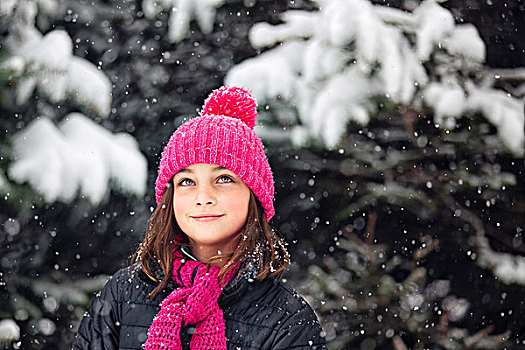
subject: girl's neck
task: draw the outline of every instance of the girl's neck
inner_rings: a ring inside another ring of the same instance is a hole
[[[212,257],[225,254],[229,254],[234,252],[239,242],[233,242],[230,244],[224,245],[219,247],[200,244],[192,243],[191,242],[189,246],[194,257],[201,262],[208,263]],[[219,266],[221,267],[225,265],[229,257],[211,261],[211,265]]]

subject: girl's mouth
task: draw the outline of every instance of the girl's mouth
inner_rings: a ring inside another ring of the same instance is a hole
[[[223,216],[223,214],[202,214],[204,215],[199,215],[191,216],[191,218],[197,221],[201,222],[205,222],[217,220]]]

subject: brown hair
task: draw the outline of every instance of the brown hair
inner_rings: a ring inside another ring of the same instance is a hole
[[[223,259],[230,259],[220,270],[219,278],[223,277],[234,265],[239,264],[244,270],[248,266],[244,263],[249,259],[256,262],[258,273],[254,279],[261,280],[268,278],[276,278],[282,275],[289,263],[289,255],[286,249],[286,243],[267,223],[263,207],[251,191],[246,222],[239,232],[240,238],[239,245],[235,251],[211,257],[207,264]],[[148,221],[144,240],[139,245],[131,259],[131,265],[138,263],[146,275],[152,280],[160,283],[147,297],[151,299],[155,298],[160,291],[166,287],[172,276],[173,254],[182,245],[188,243],[188,239],[176,222],[173,210],[173,183],[171,179],[162,198]],[[159,263],[165,277],[161,280],[157,279],[152,271],[152,262]],[[237,273],[243,273],[242,269]]]

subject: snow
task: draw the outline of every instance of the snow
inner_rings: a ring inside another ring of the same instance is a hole
[[[448,37],[444,38],[443,43],[444,48],[452,55],[458,55],[469,59],[474,62],[481,63],[485,61],[485,45],[476,28],[471,24],[465,24],[456,26]]]
[[[165,10],[170,11],[168,27],[168,38],[172,43],[176,43],[180,42],[187,37],[191,21],[195,18],[203,34],[210,34],[213,29],[216,13],[216,9],[224,4],[224,0],[142,0],[142,7],[147,18],[154,19],[161,11]]]
[[[169,20],[169,27],[168,36],[171,42],[179,42],[183,40],[187,35],[189,30],[189,25],[192,18],[193,13],[193,6],[191,0],[180,0],[175,3],[174,2],[171,12]]]
[[[273,26],[267,23],[258,23],[252,28],[250,39],[253,46],[260,49],[266,46],[271,48],[256,57],[243,61],[231,69],[225,78],[226,84],[239,85],[252,90],[260,102],[272,104],[272,100],[287,99],[295,110],[301,125],[293,125],[285,130],[295,145],[302,146],[313,140],[320,140],[328,148],[334,148],[344,134],[344,125],[351,121],[366,124],[376,105],[374,99],[382,95],[396,104],[420,106],[422,101],[433,108],[436,125],[450,129],[456,125],[456,119],[478,110],[495,126],[502,141],[516,154],[523,155],[523,102],[496,90],[482,91],[467,89],[468,84],[458,81],[457,71],[461,69],[461,75],[475,73],[485,60],[485,46],[475,27],[469,24],[455,24],[452,14],[433,0],[425,1],[411,13],[378,5],[362,0],[319,1],[319,11],[289,11],[281,17],[284,23]],[[274,109],[277,119],[282,121],[280,114],[290,114],[289,110]],[[426,68],[422,62],[433,60]],[[469,78],[459,78],[469,82]]]
[[[27,182],[49,202],[58,200],[69,202],[79,193],[93,203],[99,203],[105,198],[110,182],[122,190],[139,196],[145,194],[147,163],[136,142],[129,134],[112,134],[83,115],[78,113],[67,115],[58,127],[46,117],[38,118],[14,137],[12,153],[16,159],[7,171],[6,188],[11,180],[21,183]],[[65,30],[51,30],[44,35],[35,27],[36,15],[42,20],[41,14],[55,14],[59,1],[53,0],[4,2],[0,3],[0,16],[10,15],[8,36],[4,41],[11,54],[1,67],[17,77],[15,88],[15,102],[20,105],[28,102],[35,91],[55,105],[67,100],[73,101],[80,110],[90,115],[106,117],[110,114],[112,101],[112,83],[101,69],[87,60],[73,55],[73,44],[71,38]]]
[[[500,281],[506,284],[511,284],[515,283],[525,285],[525,257],[518,255],[514,255],[507,253],[502,253],[494,251],[490,246],[486,237],[482,236],[478,236],[476,239],[479,251],[477,262],[481,267],[490,268]]]
[[[112,85],[110,79],[100,70],[94,65],[88,61],[78,57],[70,56],[69,67],[67,77],[67,94],[73,98],[78,104],[88,106],[97,114],[104,117],[108,116],[111,110],[112,94]]]
[[[25,26],[18,23],[13,24],[12,33],[6,40],[6,47],[15,55],[22,52],[23,48],[29,48],[33,45],[38,45],[39,41],[42,40],[42,34],[34,27]]]
[[[69,202],[74,199],[78,192],[94,204],[102,202],[107,192],[110,180],[114,180],[121,190],[140,196],[145,193],[147,178],[147,162],[139,150],[135,140],[128,134],[113,134],[78,112],[67,116],[58,128],[46,117],[38,118],[14,137],[13,150],[14,161],[8,172],[9,177],[19,183],[27,182],[41,194],[47,202],[60,201]]]
[[[455,25],[453,16],[449,11],[440,6],[433,0],[425,0],[419,7],[415,9],[413,14],[418,28],[416,32],[417,40],[417,55],[420,60],[427,61],[434,49],[434,45],[438,45],[443,39],[443,38],[453,30]]]
[[[43,36],[35,26],[35,19],[38,12],[53,14],[58,6],[57,0],[39,0],[37,1],[15,1],[3,2],[0,6],[0,15],[11,14],[10,31],[5,43],[13,55],[2,65],[12,73],[23,76],[16,85],[16,104],[24,104],[32,95],[35,88],[53,103],[62,102],[69,94],[73,96],[81,106],[87,104],[91,110],[103,117],[108,115],[111,107],[111,94],[112,86],[110,80],[89,61],[73,56],[73,45],[70,37],[65,30],[52,30]]]
[[[0,320],[0,342],[8,342],[18,340],[20,337],[20,329],[19,327],[14,320],[10,319],[2,319],[4,320]]]
[[[347,1],[341,0],[331,2],[327,3],[321,12],[316,34],[323,40],[327,41],[331,45],[341,48],[355,40],[359,28],[360,18],[364,18],[363,22],[370,18],[370,3],[358,0]],[[376,33],[372,32],[367,34],[373,35]]]
[[[61,30],[55,30],[50,32],[37,42],[31,41],[21,47],[17,52],[22,57],[26,60],[30,70],[43,73],[38,74],[39,89],[48,96],[49,100],[54,103],[60,102],[65,96],[67,85],[66,74],[69,61],[73,49],[71,39],[65,31]]]
[[[142,9],[146,18],[151,19],[149,20],[155,19],[156,16],[162,11],[163,5],[159,4],[159,1],[155,0],[143,0],[142,3]],[[171,1],[164,1],[162,2],[166,4],[164,6],[171,3]]]
[[[479,88],[470,83],[467,87],[469,94],[467,105],[470,110],[476,112],[481,112],[485,118],[498,128],[498,135],[505,145],[515,154],[522,157],[525,153],[525,136],[523,132],[525,125],[525,117],[523,113],[524,107],[524,101],[513,98],[504,92],[489,88]]]
[[[395,102],[409,104],[412,99],[416,89],[414,83],[424,84],[427,79],[424,69],[418,61],[414,60],[409,48],[402,38],[398,33],[392,33],[389,35],[382,36],[382,40],[384,47],[378,60],[381,64],[380,76],[384,87],[384,93],[390,97]]]
[[[38,321],[38,329],[43,335],[48,336],[52,335],[56,330],[56,326],[54,322],[46,318],[43,318]]]
[[[455,116],[460,116],[465,112],[466,106],[466,100],[465,93],[460,86],[451,84],[429,83],[423,92],[424,100],[428,105],[433,107],[434,111],[434,122],[449,129],[455,127]]]
[[[514,283],[525,284],[525,261],[523,257],[510,254],[501,254],[501,253],[491,257],[495,264],[492,268],[495,275],[499,277],[503,282],[507,284]]]
[[[304,79],[307,84],[313,83],[327,79],[337,73],[341,72],[347,61],[351,59],[351,56],[339,49],[329,45],[322,41],[314,38],[309,43],[306,47],[303,57],[302,72],[304,76]]]
[[[374,6],[374,11],[385,23],[400,26],[404,29],[410,30],[410,28],[415,28],[415,18],[409,13],[398,9],[393,7],[381,6]]]
[[[43,36],[28,31],[29,35],[24,35],[28,41],[15,48],[15,42],[10,43],[14,54],[3,66],[12,71],[20,74],[22,70],[27,70],[30,74],[20,80],[17,87],[16,100],[18,104],[23,104],[31,97],[35,87],[53,103],[58,103],[69,97],[76,101],[81,108],[86,108],[91,112],[103,117],[109,116],[112,99],[112,84],[108,77],[93,64],[82,58],[74,56],[71,38],[64,30],[54,30]]]
[[[5,16],[7,17],[12,15],[15,9],[16,3],[17,5],[18,0],[4,0],[0,2],[0,16]]]
[[[37,6],[42,13],[47,14],[55,14],[57,10],[58,6],[58,0],[38,0],[34,1],[16,0],[2,0],[0,3],[0,17],[4,16],[8,17],[13,15],[16,12],[25,12],[28,14],[26,18],[34,21],[34,16],[36,13]]]
[[[60,127],[71,144],[76,144],[83,154],[81,168],[85,174],[95,170],[100,176],[98,180],[94,176],[84,177],[81,181],[81,189],[88,193],[91,187],[101,189],[94,198],[101,198],[106,190],[109,177],[115,180],[120,188],[140,196],[145,194],[147,179],[147,161],[139,151],[139,145],[131,135],[122,133],[113,135],[107,130],[101,127],[79,114],[73,112]]]
[[[16,56],[12,56],[8,58],[2,63],[1,67],[9,73],[14,75],[18,75],[22,74],[25,68],[25,61],[22,57]]]
[[[310,136],[309,130],[305,127],[299,125],[291,129],[290,136],[290,140],[294,146],[301,146],[307,144],[308,140],[309,140]]]
[[[254,58],[245,60],[242,64],[233,67],[228,73],[225,79],[225,84],[245,87],[252,91],[253,95],[260,102],[265,101],[277,96],[285,98],[289,98],[293,95],[296,88],[296,83],[306,44],[301,42],[290,42],[258,56]]]
[[[451,282],[448,280],[436,280],[432,282],[426,287],[425,292],[426,298],[430,300],[434,300],[438,298],[442,298],[449,294],[451,287]]]
[[[38,10],[36,1],[19,1],[21,0],[9,1],[9,0],[5,2],[5,5],[0,5],[4,9],[1,11],[7,14],[19,17],[22,21],[23,25],[33,26],[35,22],[35,17]]]
[[[458,298],[452,295],[446,297],[442,302],[442,306],[444,310],[446,310],[449,321],[455,322],[459,321],[464,318],[470,306],[470,304],[467,299],[463,298]]]
[[[315,99],[311,107],[306,107],[304,112],[300,114],[303,124],[310,126],[311,130],[315,130],[317,134],[328,148],[334,148],[337,144],[345,131],[341,126],[346,124],[349,120],[353,120],[361,124],[366,124],[369,120],[369,112],[362,106],[369,94],[373,94],[378,90],[374,85],[372,81],[363,76],[359,70],[355,68],[335,76],[327,82]]]
[[[56,0],[37,0],[39,9],[42,13],[53,15],[56,14],[59,7],[58,1]]]
[[[293,101],[297,107],[302,126],[291,127],[292,139],[296,145],[304,145],[308,140],[308,135],[321,140],[329,148],[333,148],[340,140],[345,130],[341,126],[352,120],[365,125],[374,110],[368,100],[371,96],[386,95],[396,102],[408,104],[414,97],[418,85],[424,85],[428,80],[424,67],[413,53],[408,39],[404,37],[399,29],[384,23],[374,11],[376,7],[365,1],[359,0],[341,1],[324,2],[321,11],[311,12],[292,11],[282,16],[283,24],[272,26],[268,24],[256,24],[251,32],[250,39],[254,47],[272,46],[279,42],[283,43],[253,58],[244,61],[229,71],[225,79],[227,84],[241,85],[251,89],[260,101],[269,101],[280,96]],[[302,49],[290,49],[290,45],[294,45]],[[308,23],[313,29],[307,31]]]
[[[280,42],[291,38],[304,39],[311,37],[315,30],[318,16],[314,13],[302,11],[294,11],[292,10],[281,14],[281,20],[286,23],[280,25],[272,26],[265,22],[261,22],[254,25],[251,29],[249,35],[251,45],[256,48],[270,47]]]
[[[12,166],[8,170],[8,174],[11,179],[21,183],[27,181],[39,192],[43,194],[46,201],[50,202],[60,197],[67,201],[71,201],[74,194],[73,187],[70,180],[75,176],[67,177],[65,167],[67,163],[65,159],[68,155],[69,149],[65,147],[66,143],[62,136],[49,119],[45,118],[41,118],[33,122],[21,132],[15,136],[13,151],[15,160]],[[75,172],[75,168],[71,168],[71,172]]]
[[[525,137],[523,133],[525,120],[523,114],[524,102],[509,96],[504,92],[489,88],[479,88],[468,82],[466,91],[457,84],[450,83],[446,84],[433,82],[427,85],[423,92],[423,96],[425,102],[434,109],[434,122],[448,129],[455,127],[455,119],[461,117],[465,112],[480,113],[491,123],[497,127],[499,137],[509,150],[518,156],[523,156]]]
[[[3,171],[0,170],[0,193],[4,193],[7,188],[8,184],[4,174]]]
[[[342,52],[347,45],[355,41],[356,48],[354,53],[358,65],[362,70],[364,74],[370,74],[376,62],[380,65],[379,75],[385,88],[384,93],[390,95],[395,102],[409,103],[415,91],[414,81],[423,85],[427,80],[425,70],[419,61],[414,58],[407,41],[396,28],[386,25],[375,12],[375,7],[366,2],[354,0],[337,3],[330,3],[323,18],[322,22],[326,27],[320,26],[318,32],[327,42],[336,47]]]

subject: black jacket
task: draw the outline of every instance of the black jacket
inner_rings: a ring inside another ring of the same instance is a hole
[[[241,277],[236,283],[230,282],[217,301],[223,312],[226,329],[227,345],[228,349],[327,349],[321,328],[313,311],[303,298],[279,280],[266,279],[260,282]],[[81,323],[73,345],[73,349],[129,349],[141,350],[153,319],[160,309],[160,303],[176,286],[171,284],[153,300],[147,299],[144,294],[149,294],[157,285],[140,270],[133,272],[129,268],[119,270],[108,282],[92,302]],[[194,327],[182,325],[181,338],[183,349],[189,349],[189,344]]]

